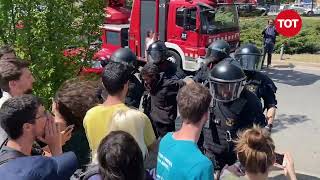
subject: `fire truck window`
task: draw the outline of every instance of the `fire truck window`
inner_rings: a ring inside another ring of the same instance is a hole
[[[194,8],[195,9],[190,9],[190,18],[188,18],[186,23],[190,26],[190,30],[192,30],[192,31],[196,29],[196,14],[197,10]],[[180,8],[179,7],[176,11],[176,25],[182,27],[183,27],[183,10]]]
[[[115,32],[107,31],[106,34],[107,40],[106,40],[108,44],[120,46],[121,44],[120,40],[120,36],[119,32]]]
[[[191,11],[191,15],[190,19],[187,20],[189,20],[188,24],[190,25],[191,30],[195,30],[196,28],[196,9],[192,9]]]
[[[182,27],[183,27],[183,12],[179,7],[176,12],[176,25]]]

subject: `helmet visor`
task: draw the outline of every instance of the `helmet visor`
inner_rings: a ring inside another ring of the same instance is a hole
[[[240,97],[240,95],[244,87],[245,81],[223,83],[215,81],[210,81],[210,90],[212,95],[215,100],[223,102],[229,102],[234,100]]]
[[[262,56],[258,55],[241,55],[235,58],[239,59],[238,60],[241,66],[244,70],[255,71],[260,71],[262,67]]]

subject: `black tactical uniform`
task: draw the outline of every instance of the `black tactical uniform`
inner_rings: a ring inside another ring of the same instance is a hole
[[[203,130],[204,140],[204,149],[206,156],[212,160],[215,166],[215,169],[220,170],[227,164],[231,165],[237,160],[236,156],[234,152],[234,145],[233,140],[236,140],[237,131],[252,127],[254,123],[265,127],[266,122],[262,110],[262,105],[258,98],[251,92],[245,89],[244,90],[245,82],[245,75],[239,65],[234,64],[238,62],[232,60],[224,60],[219,63],[210,71],[209,78],[210,90],[213,96],[212,103],[210,109],[210,117]]]
[[[217,40],[210,44],[210,45],[208,48],[204,61],[206,63],[203,63],[198,71],[194,77],[193,80],[196,82],[202,83],[206,81],[209,77],[208,74],[209,76],[210,69],[212,69],[215,64],[228,57],[229,57],[230,51],[230,46],[226,41],[222,40]]]
[[[255,45],[251,44],[247,44],[243,46],[242,46],[236,51],[235,56],[236,60],[238,60],[245,73],[247,77],[246,89],[256,94],[259,99],[263,99],[264,105],[264,109],[268,109],[272,107],[276,107],[277,103],[276,97],[275,94],[277,90],[277,88],[272,80],[266,75],[261,72],[260,72],[262,65],[262,56],[261,52]]]
[[[129,48],[121,48],[114,52],[111,57],[110,60],[112,62],[122,63],[127,65],[132,68],[132,73],[129,82],[128,93],[125,100],[125,104],[130,107],[132,107],[139,108],[141,99],[144,91],[144,87],[142,83],[140,81],[134,74],[138,72],[137,65],[137,59],[136,57]]]
[[[168,50],[163,41],[156,41],[150,45],[147,50],[147,56],[148,62],[151,62],[155,64],[159,67],[160,71],[160,72],[164,72],[164,75],[168,78],[181,79],[185,78],[186,75],[185,74],[180,68],[178,68],[177,64],[167,60],[168,54]]]
[[[151,90],[150,95],[151,105],[150,114],[150,118],[155,127],[158,136],[163,137],[166,133],[170,132],[175,131],[175,120],[177,116],[177,102],[176,97],[178,92],[181,87],[185,85],[185,82],[182,80],[169,79],[165,77],[163,73],[160,73],[160,77],[155,87]]]

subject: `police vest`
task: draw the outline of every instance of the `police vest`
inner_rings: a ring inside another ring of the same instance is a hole
[[[245,88],[249,91],[253,93],[261,100],[261,97],[264,101],[265,107],[263,108],[267,108],[271,105],[272,106],[276,106],[277,102],[275,95],[277,88],[273,82],[269,77],[264,74],[260,72],[246,72],[247,78],[248,76]]]
[[[229,104],[222,103],[216,101],[213,107],[210,108],[210,118],[205,126],[203,131],[204,139],[204,146],[205,150],[217,154],[224,152],[229,152],[233,151],[233,144],[232,140],[236,139],[236,134],[238,130],[244,127],[244,122],[241,122],[240,118],[240,114],[248,101],[244,98],[240,98]]]

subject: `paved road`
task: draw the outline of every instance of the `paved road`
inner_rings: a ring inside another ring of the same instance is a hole
[[[292,153],[295,161],[296,170],[301,173],[298,179],[316,179],[320,180],[320,68],[288,67],[279,66],[268,70],[266,72],[274,81],[278,88],[277,96],[278,100],[278,110],[276,120],[274,124],[274,131],[272,135],[275,141],[277,150],[279,152],[288,150]],[[282,179],[279,175],[277,179]]]

